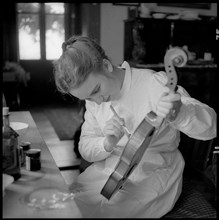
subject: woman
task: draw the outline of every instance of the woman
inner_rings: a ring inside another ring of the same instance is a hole
[[[83,217],[129,217],[160,218],[172,209],[181,192],[184,161],[182,156],[178,149],[180,138],[180,131],[193,138],[204,140],[208,140],[216,137],[216,114],[213,109],[193,98],[179,85],[176,93],[171,92],[169,88],[165,86],[167,82],[166,72],[155,72],[151,70],[131,68],[127,62],[123,63],[121,67],[116,67],[109,59],[102,48],[93,40],[87,37],[79,36],[74,36],[63,44],[63,55],[54,63],[55,71],[55,80],[58,90],[63,93],[67,93],[86,102],[85,120],[82,126],[79,148],[80,153],[85,160],[93,163],[82,173],[78,177],[76,182],[72,184],[71,189],[75,194],[75,200],[79,207]],[[120,190],[108,201],[100,192],[114,169],[129,138],[126,131],[133,133],[142,120],[146,120],[157,128],[163,119],[168,118],[175,102],[180,104],[174,121],[165,120],[155,135],[137,167],[130,176],[124,187]],[[154,121],[149,119],[147,115],[152,111],[159,117]],[[111,106],[115,109],[116,114],[112,111]]]

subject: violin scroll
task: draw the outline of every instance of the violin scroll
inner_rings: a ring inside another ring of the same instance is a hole
[[[177,74],[174,66],[179,67],[181,67],[185,65],[187,61],[187,56],[186,52],[182,49],[178,47],[176,47],[169,49],[166,53],[164,59],[165,70],[168,78],[166,86],[170,88],[174,92],[177,84]],[[157,118],[157,114],[152,111],[147,114],[148,118],[152,121],[155,121]],[[175,116],[174,117],[175,119]]]
[[[187,61],[187,56],[186,52],[182,49],[178,47],[176,47],[169,49],[166,53],[164,59],[165,69],[168,79],[168,81],[166,85],[167,86],[173,91],[175,91],[175,88],[177,84],[177,76],[176,71],[174,66],[179,67],[181,67],[185,65]]]

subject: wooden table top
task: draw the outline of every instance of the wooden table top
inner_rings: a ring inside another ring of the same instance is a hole
[[[23,122],[29,125],[27,129],[24,133],[19,136],[19,142],[23,141],[27,141],[31,143],[31,148],[41,149],[41,170],[35,172],[26,170],[25,167],[22,167],[21,172],[21,178],[10,185],[6,188],[4,197],[3,198],[3,218],[69,218],[80,218],[81,216],[80,212],[73,199],[65,205],[65,208],[55,209],[51,209],[43,210],[30,207],[25,204],[24,199],[33,191],[46,188],[51,189],[59,189],[63,191],[69,190],[47,146],[41,136],[31,115],[29,111],[21,111],[17,112],[10,112],[10,122]]]

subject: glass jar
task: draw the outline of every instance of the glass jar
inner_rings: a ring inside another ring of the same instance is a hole
[[[15,180],[19,179],[21,177],[19,157],[18,141],[18,137],[19,135],[10,127],[9,112],[9,108],[7,107],[3,107],[3,125],[2,129],[3,133],[3,141],[2,139],[3,145],[3,151],[2,149],[3,155],[2,165],[3,169],[3,173],[5,173],[14,177]]]
[[[41,150],[39,149],[31,149],[27,151],[26,152],[26,169],[30,171],[37,171],[41,169],[41,163],[40,159],[41,155]]]

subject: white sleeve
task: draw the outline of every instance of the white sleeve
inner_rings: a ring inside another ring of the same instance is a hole
[[[102,132],[94,115],[94,106],[92,102],[86,101],[86,106],[85,117],[84,115],[85,120],[82,126],[81,134],[79,144],[79,150],[82,157],[89,162],[99,161],[104,159],[108,157],[111,153],[112,152],[107,152],[104,147],[104,143],[105,137]]]
[[[216,112],[212,108],[205,104],[195,99],[190,97],[186,90],[180,86],[178,86],[178,88],[177,92],[181,94],[181,98],[182,104],[180,111],[176,119],[171,123],[170,124],[177,129],[189,136],[189,137],[201,140],[208,140],[212,139],[216,137],[216,125],[217,117]]]

